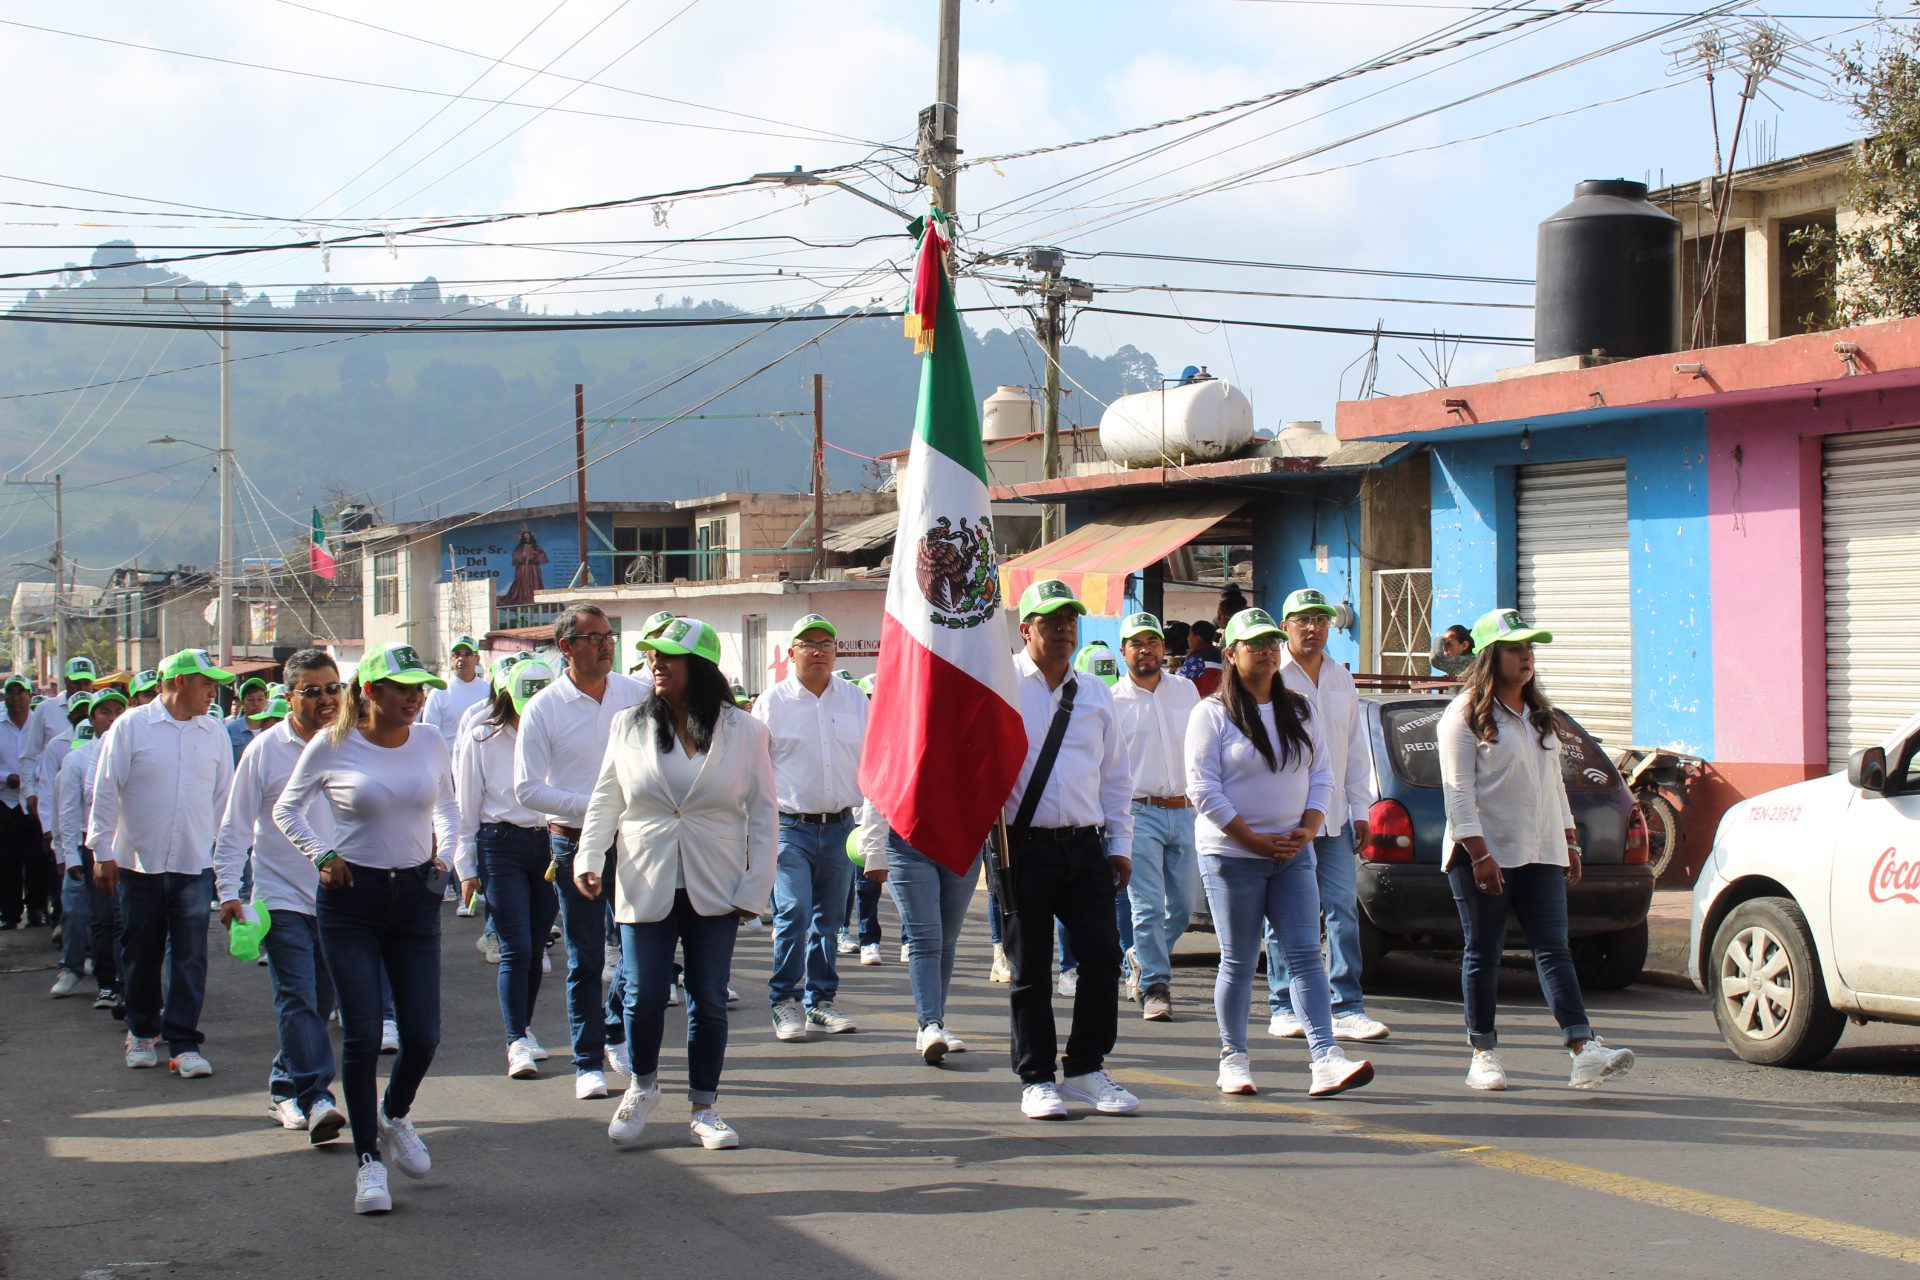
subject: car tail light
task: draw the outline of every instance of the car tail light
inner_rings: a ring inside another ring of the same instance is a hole
[[[1624,858],[1624,863],[1630,865],[1644,865],[1650,861],[1649,829],[1643,812],[1637,804],[1631,811],[1627,827]]]
[[[1413,828],[1407,809],[1398,800],[1379,800],[1371,806],[1368,817],[1369,839],[1361,855],[1369,861],[1384,863],[1410,863],[1414,861]]]

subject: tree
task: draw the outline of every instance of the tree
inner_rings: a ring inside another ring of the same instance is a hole
[[[1882,21],[1887,40],[1874,48],[1861,44],[1837,55],[1846,101],[1868,134],[1853,180],[1850,202],[1858,221],[1834,232],[1809,236],[1813,250],[1805,270],[1836,263],[1835,320],[1844,325],[1877,318],[1920,315],[1920,30]]]

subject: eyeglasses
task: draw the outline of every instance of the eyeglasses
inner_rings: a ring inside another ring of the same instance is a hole
[[[612,647],[615,641],[613,633],[609,632],[578,632],[569,638],[570,642],[577,642],[590,643],[598,647]]]
[[[816,654],[829,653],[835,651],[838,642],[830,639],[828,640],[811,642],[801,641],[795,641],[792,646],[795,651]]]
[[[344,687],[342,682],[335,681],[324,684],[307,685],[296,688],[290,691],[296,696],[310,700],[322,696],[330,696],[339,694]]]
[[[1276,651],[1281,647],[1280,640],[1271,634],[1257,637],[1238,641],[1237,646],[1257,651]]]
[[[1287,623],[1307,628],[1324,628],[1330,625],[1331,620],[1329,616],[1323,613],[1315,612],[1309,613],[1296,614],[1286,619]]]

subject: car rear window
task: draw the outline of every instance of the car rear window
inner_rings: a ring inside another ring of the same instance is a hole
[[[1398,779],[1412,786],[1437,787],[1442,785],[1436,735],[1439,722],[1446,709],[1446,703],[1420,702],[1383,707],[1381,717],[1389,760]],[[1618,785],[1618,775],[1600,747],[1562,713],[1556,712],[1557,733],[1560,740],[1563,776],[1569,791],[1605,791]]]

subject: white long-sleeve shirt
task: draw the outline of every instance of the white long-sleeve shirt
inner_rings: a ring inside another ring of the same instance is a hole
[[[1203,700],[1189,723],[1186,742],[1187,794],[1198,811],[1195,826],[1195,846],[1200,854],[1259,858],[1224,831],[1236,816],[1258,834],[1282,834],[1298,827],[1306,810],[1313,809],[1325,813],[1334,791],[1325,742],[1309,703],[1304,722],[1311,742],[1308,754],[1297,751],[1283,761],[1272,702],[1258,708],[1279,768],[1272,770],[1248,737],[1230,720],[1224,703],[1216,696]]]
[[[492,691],[490,682],[483,674],[469,681],[462,681],[456,677],[449,677],[446,688],[432,690],[415,724],[432,727],[441,734],[451,757],[457,742],[457,735],[464,715],[473,707],[490,699]]]
[[[96,780],[101,742],[90,739],[73,748],[62,762],[55,789],[54,814],[54,851],[61,870],[79,863],[78,849],[84,840]]]
[[[1333,775],[1333,793],[1321,834],[1338,836],[1350,820],[1364,821],[1373,801],[1368,754],[1369,746],[1357,688],[1346,666],[1323,656],[1318,683],[1293,659],[1289,648],[1281,647],[1281,678],[1285,686],[1309,700],[1314,706]]]
[[[597,701],[584,694],[566,673],[535,695],[523,711],[517,739],[514,789],[517,800],[560,826],[582,827],[616,713],[645,701],[650,687],[630,677],[610,672],[602,699]]]
[[[783,812],[817,814],[861,807],[862,799],[858,784],[858,770],[867,727],[869,701],[866,694],[849,681],[829,677],[825,691],[818,697],[806,689],[797,676],[788,676],[757,698],[751,714],[769,729],[772,739],[772,757],[778,806]]]
[[[1186,795],[1184,754],[1187,724],[1201,697],[1192,681],[1169,671],[1163,671],[1155,688],[1150,690],[1136,683],[1127,673],[1111,688],[1115,711],[1128,754],[1132,779],[1132,794],[1136,797],[1167,798]]]
[[[38,811],[43,827],[52,830],[51,820],[56,808],[55,788],[61,766],[73,748],[72,736],[74,729],[69,725],[66,733],[44,745],[39,756],[33,788],[33,793],[38,803]]]
[[[318,876],[311,861],[287,837],[274,820],[273,810],[307,745],[285,721],[254,737],[248,744],[235,773],[215,850],[216,897],[223,902],[237,898],[246,862],[251,855],[254,868],[253,887],[254,901],[267,900],[271,910],[315,915]],[[309,824],[325,839],[331,837],[332,819],[325,806],[314,806],[307,814]]]
[[[30,711],[20,746],[21,777],[25,795],[37,796],[37,782],[40,759],[48,744],[71,734],[71,727],[68,720],[68,695],[64,692],[47,698]]]
[[[1561,766],[1562,747],[1556,733],[1545,746],[1531,723],[1495,698],[1493,712],[1499,738],[1483,743],[1472,734],[1466,694],[1451,700],[1436,731],[1447,820],[1443,848],[1443,867],[1451,863],[1456,845],[1473,835],[1484,838],[1489,855],[1504,869],[1533,863],[1568,866],[1566,831],[1575,827]]]
[[[1082,678],[1070,670],[1058,688],[1049,690],[1045,676],[1024,651],[1014,656],[1020,709],[1027,737],[1026,756],[1004,811],[1009,823],[1016,818],[1062,693],[1070,682],[1077,682],[1075,700],[1055,763],[1030,821],[1033,828],[1100,827],[1108,856],[1131,858],[1133,782],[1126,749],[1109,688],[1098,679]]]
[[[229,740],[220,723],[202,714],[182,721],[173,717],[162,700],[123,713],[104,739],[85,842],[100,861],[111,861],[137,872],[198,874],[211,868],[213,846],[228,797],[234,767]]]
[[[16,726],[4,710],[0,708],[0,802],[13,809],[24,809],[26,796],[30,791],[31,777],[25,773],[22,758],[22,750],[26,734],[33,723],[31,713],[24,724]],[[7,777],[16,775],[21,779],[21,786],[5,786]]]
[[[459,838],[455,847],[454,866],[462,880],[478,875],[477,831],[485,823],[504,823],[524,828],[545,829],[546,816],[521,804],[516,798],[514,783],[517,731],[512,727],[471,721],[457,743],[454,755],[455,789],[459,813]]]
[[[442,850],[452,851],[458,842],[458,815],[453,788],[451,761],[439,733],[415,726],[402,746],[378,747],[356,728],[336,744],[332,732],[319,733],[306,745],[272,812],[276,825],[308,859],[317,860],[330,850],[352,865],[380,869],[406,869],[420,866],[434,856],[435,839]],[[322,805],[331,811],[331,835],[315,825],[308,812]]]

